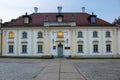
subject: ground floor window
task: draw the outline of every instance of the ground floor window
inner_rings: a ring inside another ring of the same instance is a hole
[[[38,53],[42,53],[43,51],[43,46],[42,45],[38,45]]]
[[[78,45],[78,53],[83,53],[83,45]]]
[[[14,46],[13,45],[9,45],[9,53],[13,53],[14,49]]]
[[[98,45],[96,44],[94,45],[93,46],[93,51],[94,53],[98,52]]]
[[[112,45],[108,44],[106,46],[106,52],[111,52],[111,46]]]
[[[22,53],[27,53],[27,45],[22,45]]]

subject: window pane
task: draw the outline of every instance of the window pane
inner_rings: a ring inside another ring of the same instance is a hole
[[[57,35],[58,38],[63,38],[63,32],[58,32]]]
[[[108,44],[106,46],[106,52],[111,52],[111,46],[112,45]]]
[[[27,34],[28,33],[24,32],[23,31],[22,38],[27,38]]]
[[[29,18],[27,17],[24,18],[24,23],[27,24],[29,23]]]
[[[43,51],[43,46],[42,45],[38,45],[38,53],[42,53]]]
[[[93,33],[93,37],[98,37],[98,35],[96,31],[94,32]]]
[[[14,49],[13,45],[9,45],[9,53],[13,53]]]
[[[43,37],[42,32],[38,32],[38,38],[42,38]]]
[[[9,33],[9,38],[14,38],[14,33],[12,32]]]
[[[98,52],[98,45],[93,45],[93,52]]]
[[[110,37],[110,32],[108,30],[106,33],[106,37]]]
[[[58,22],[62,22],[62,17],[58,17]]]
[[[78,45],[78,53],[82,53],[83,51],[83,45]]]
[[[78,37],[82,37],[82,32],[78,32]]]
[[[22,45],[22,53],[27,53],[27,45]]]

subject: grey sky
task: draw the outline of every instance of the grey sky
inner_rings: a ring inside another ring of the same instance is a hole
[[[33,7],[37,7],[39,8],[39,12],[57,12],[57,6],[62,6],[63,8],[62,12],[81,12],[81,7],[86,7],[86,12],[90,14],[93,12],[97,15],[97,17],[101,18],[111,23],[112,23],[114,19],[120,16],[120,0],[0,0],[0,18],[4,19],[3,20],[3,22],[10,21],[12,19],[14,19],[24,14],[26,13],[24,12],[28,12],[30,14],[34,12],[34,11]]]

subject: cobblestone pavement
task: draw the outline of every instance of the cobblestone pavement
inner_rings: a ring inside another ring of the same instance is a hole
[[[43,70],[45,66],[46,66],[53,60],[46,60],[32,59],[0,59],[0,80],[31,80]]]
[[[79,72],[87,79],[85,80],[120,80],[120,60],[85,60],[81,61],[76,61],[78,62],[74,61],[74,64]]]
[[[50,59],[46,60],[38,59],[0,59],[0,80],[120,80],[120,60],[86,60],[76,60],[58,59]]]

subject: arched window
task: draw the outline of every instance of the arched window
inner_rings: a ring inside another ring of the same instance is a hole
[[[78,32],[78,37],[82,37],[83,36],[81,31]]]
[[[42,38],[43,36],[42,32],[38,32],[38,38]]]
[[[106,37],[110,37],[110,32],[108,30],[106,33]]]
[[[98,37],[98,35],[97,31],[94,31],[93,33],[93,37]]]
[[[27,38],[27,33],[25,32],[22,33],[22,38]]]
[[[57,37],[59,38],[63,38],[63,32],[59,31],[58,33],[57,31]]]
[[[9,33],[9,38],[14,38],[14,33],[12,32]]]

